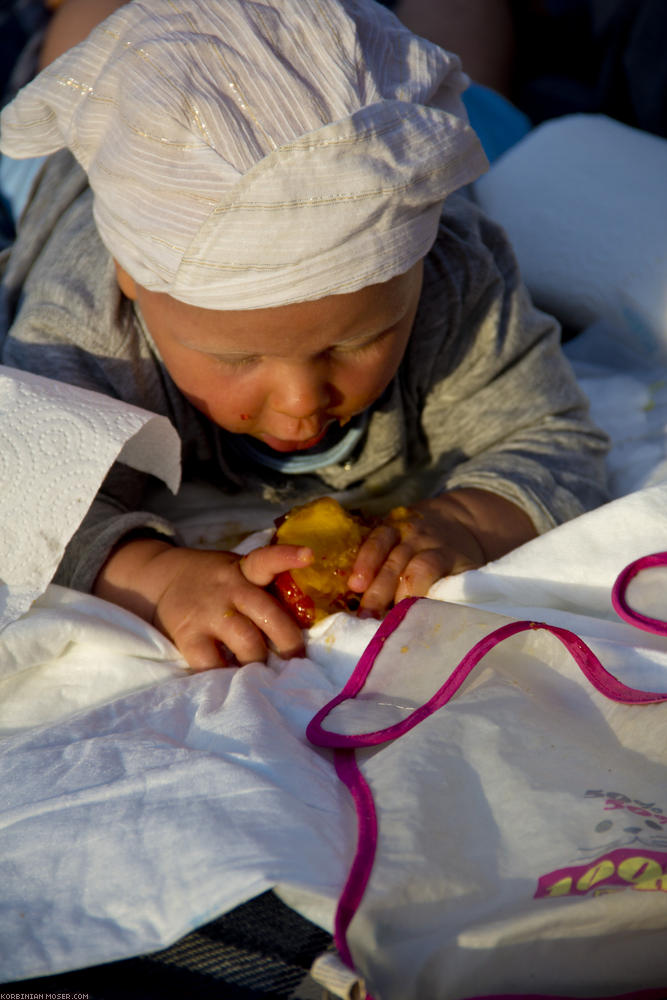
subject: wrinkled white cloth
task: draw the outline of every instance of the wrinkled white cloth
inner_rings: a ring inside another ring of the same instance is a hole
[[[136,616],[93,597],[52,586],[0,635],[0,856],[3,898],[0,904],[1,980],[10,981],[135,955],[166,946],[196,926],[272,886],[286,902],[329,930],[354,848],[355,814],[326,754],[307,745],[304,729],[316,711],[342,688],[377,626],[340,613],[310,630],[306,659],[191,675],[170,642]],[[572,364],[589,391],[595,416],[612,435],[611,468],[617,499],[545,534],[483,569],[437,582],[430,597],[514,617],[536,619],[577,631],[626,682],[657,690],[665,664],[665,640],[637,633],[616,618],[609,595],[616,575],[636,557],[667,549],[667,372],[631,368],[625,357],[604,356],[612,368],[600,364],[599,327],[580,342]],[[179,526],[186,539],[215,539],[216,533],[255,532],[240,549],[262,542],[263,511],[257,509],[219,512],[209,493],[190,496]],[[664,617],[665,571],[654,571],[628,594],[646,613]]]
[[[98,600],[51,586],[28,615],[5,630],[0,688],[5,736],[0,743],[0,835],[2,974],[5,982],[139,954],[168,945],[191,929],[270,887],[307,916],[329,929],[354,850],[356,824],[352,803],[336,777],[327,752],[313,749],[304,738],[307,722],[342,688],[377,626],[341,613],[311,629],[306,659],[189,675],[168,643],[143,622]],[[438,583],[430,596],[523,618],[532,618],[575,629],[605,663],[615,649],[613,665],[626,682],[656,690],[667,663],[666,640],[640,634],[614,617],[609,596],[615,575],[630,560],[667,546],[667,485],[657,485],[619,499],[534,540],[485,569]],[[70,690],[55,707],[48,705],[50,691],[69,675]],[[647,610],[652,594],[642,586],[631,597]],[[101,683],[100,673],[114,660],[114,676]],[[412,775],[431,773],[416,760],[410,764]],[[427,781],[418,793],[414,782],[409,795],[432,795]],[[38,719],[40,685],[44,691],[42,720]]]
[[[156,950],[199,925],[278,883],[318,890],[332,911],[354,841],[353,811],[326,755],[312,749],[303,734],[309,718],[342,684],[377,623],[354,621],[354,637],[344,625],[340,639],[330,623],[312,640],[309,658],[190,675],[147,624],[121,612],[112,622],[100,601],[52,586],[24,620],[11,626],[0,672],[11,671],[0,687],[5,726],[30,723],[0,741],[0,879],[3,889],[0,905],[0,981],[10,981]],[[70,687],[53,709],[47,698],[65,675]],[[46,694],[40,705],[48,722],[36,725],[40,704],[31,712],[29,703],[41,688]],[[113,658],[115,675],[100,686],[100,674]],[[121,676],[129,693],[119,697]]]
[[[0,927],[5,952],[0,975],[7,981],[128,957],[166,946],[196,926],[272,886],[285,901],[329,930],[354,849],[355,821],[351,801],[340,786],[327,754],[308,745],[304,729],[316,711],[342,688],[377,626],[340,613],[310,631],[306,659],[191,675],[172,645],[141,619],[96,598],[51,586],[27,614],[7,627],[0,638],[0,861],[3,888]],[[626,682],[656,690],[665,667],[665,640],[637,633],[616,618],[609,599],[614,578],[634,558],[667,548],[667,480],[657,449],[666,447],[660,395],[653,373],[611,370],[604,378],[599,363],[574,361],[589,378],[595,414],[619,436],[611,453],[612,469],[631,492],[538,538],[483,569],[441,581],[431,590],[431,597],[514,617],[536,619],[577,631]],[[649,614],[664,615],[665,579],[656,571],[628,596]],[[194,496],[180,527],[186,534],[214,536],[215,514]],[[235,528],[255,529],[261,521],[261,511],[239,512]],[[647,459],[636,466],[631,457],[647,441]]]
[[[459,96],[468,82],[457,57],[408,32],[388,10],[370,0],[323,0],[315,7],[307,0],[256,3],[251,0],[135,0],[116,11],[84,41],[41,72],[2,112],[0,149],[13,158],[33,157],[68,146],[89,175],[97,228],[110,253],[139,284],[200,307],[226,309],[269,307],[355,290],[406,271],[428,252],[435,239],[442,203],[449,193],[477,178],[489,166]]]

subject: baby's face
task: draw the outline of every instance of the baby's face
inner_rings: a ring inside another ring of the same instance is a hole
[[[119,284],[126,295],[135,300],[169,373],[186,397],[213,421],[230,432],[250,435],[277,452],[291,452],[316,446],[334,421],[343,424],[378,399],[397,371],[407,345],[420,296],[423,270],[421,261],[407,272],[381,284],[371,285],[355,292],[273,308],[235,311],[221,311],[198,308],[137,285],[118,267]]]

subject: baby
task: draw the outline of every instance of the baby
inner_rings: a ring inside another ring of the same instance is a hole
[[[236,506],[258,498],[274,502],[276,511],[329,492],[386,514],[361,548],[349,580],[363,614],[381,616],[397,599],[424,594],[439,577],[474,568],[605,500],[605,437],[588,421],[587,406],[560,351],[558,325],[531,305],[504,235],[460,192],[487,167],[478,139],[468,124],[460,97],[467,81],[456,57],[405,30],[389,11],[369,0],[133,0],[41,72],[2,113],[1,147],[10,158],[43,157],[3,281],[12,319],[2,362],[102,392],[170,417],[182,437],[184,481],[211,482]],[[302,652],[302,632],[266,589],[277,574],[309,563],[311,551],[293,546],[264,546],[246,556],[184,547],[170,522],[159,515],[151,479],[117,464],[66,552],[55,581],[111,599],[153,623],[172,639],[194,670],[265,659],[269,647],[285,658]],[[407,502],[411,515],[397,524],[389,512]]]

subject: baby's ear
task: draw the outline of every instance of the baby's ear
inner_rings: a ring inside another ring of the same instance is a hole
[[[120,288],[124,295],[129,299],[133,301],[137,299],[137,284],[114,258],[117,281]]]

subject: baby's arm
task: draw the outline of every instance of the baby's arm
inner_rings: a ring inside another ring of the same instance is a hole
[[[366,614],[381,615],[394,603],[408,596],[424,596],[434,582],[442,577],[478,567],[501,556],[536,535],[535,528],[527,515],[515,504],[497,495],[475,488],[463,488],[418,502],[409,508],[398,509],[373,531],[360,550],[349,583],[351,589],[362,594],[361,608]]]
[[[503,232],[465,199],[452,197],[445,208],[437,242],[425,262],[420,324],[416,324],[402,367],[402,392],[420,423],[409,445],[424,463],[422,499],[410,507],[403,519],[390,515],[361,548],[348,586],[362,596],[361,609],[371,614],[382,614],[396,599],[423,595],[438,578],[481,566],[560,523],[607,500],[604,456],[608,445],[604,434],[591,423],[586,401],[563,354],[556,321],[535,309],[520,279],[516,261]],[[413,485],[419,488],[419,468]]]
[[[97,578],[93,590],[96,595],[124,607],[158,627],[178,648],[192,669],[199,670],[266,659],[268,645],[284,658],[303,654],[303,636],[294,621],[264,589],[278,573],[307,565],[312,559],[311,549],[293,546],[270,546],[255,550],[242,558],[232,552],[215,552],[176,547],[157,538],[135,538],[118,546],[104,565]]]

